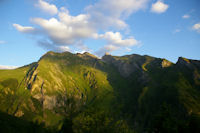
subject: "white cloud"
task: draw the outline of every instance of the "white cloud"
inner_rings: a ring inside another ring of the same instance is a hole
[[[100,28],[114,27],[116,28],[123,29],[127,27],[127,25],[125,21],[123,20],[127,17],[132,14],[132,13],[145,8],[146,7],[149,0],[100,0],[100,1],[93,5],[86,7],[86,12],[90,15],[90,19],[93,23],[94,25],[99,27]]]
[[[39,8],[43,11],[49,14],[54,15],[58,13],[58,10],[56,6],[52,4],[50,4],[46,2],[43,0],[38,0],[38,2],[35,6]]]
[[[0,65],[0,69],[15,69],[19,67],[16,66],[6,66]]]
[[[103,39],[105,39],[108,43],[109,44],[115,45],[118,46],[133,46],[138,44],[138,41],[133,38],[135,37],[129,37],[128,39],[124,39],[123,41],[122,36],[119,32],[114,33],[112,32],[107,32],[104,34],[100,34],[98,37],[98,38]]]
[[[54,44],[61,45],[70,45],[75,44],[81,40],[87,38],[91,37],[94,32],[95,32],[95,28],[94,28],[89,24],[87,15],[81,14],[77,16],[72,16],[67,12],[59,12],[59,19],[53,18],[52,18],[48,20],[40,18],[35,18],[31,21],[38,25],[43,29],[45,33],[48,37]]]
[[[14,27],[19,31],[23,33],[31,33],[35,32],[35,28],[31,27],[25,27],[18,24],[13,24]]]
[[[126,49],[124,50],[129,51],[132,49],[128,48],[139,44],[139,43],[140,42],[133,38],[135,37],[130,37],[126,39],[122,39],[122,35],[118,32],[115,33],[111,32],[106,32],[105,34],[95,35],[96,39],[105,39],[107,42],[107,44],[102,48],[98,51],[95,53],[99,56],[100,56],[106,53],[106,52],[110,52],[115,51],[121,49]]]
[[[183,19],[187,19],[190,18],[190,15],[186,14],[182,16]]]
[[[6,42],[2,40],[0,40],[0,44],[5,44]]]
[[[152,4],[151,11],[152,12],[160,14],[160,13],[164,13],[169,7],[170,6],[166,4],[160,0],[158,0],[156,3]]]
[[[129,28],[125,21],[126,17],[139,10],[145,8],[149,0],[108,0],[110,1],[105,0],[101,0],[95,4],[89,6],[85,8],[85,13],[74,16],[70,15],[69,11],[62,6],[59,11],[55,5],[39,0],[39,4],[37,6],[46,11],[51,12],[50,9],[55,11],[51,14],[56,14],[56,16],[49,19],[39,18],[32,18],[31,22],[37,25],[37,28],[29,27],[25,27],[18,24],[12,24],[16,29],[21,32],[34,35],[39,36],[38,45],[48,50],[58,51],[60,52],[65,51],[69,51],[71,47],[75,47],[79,51],[89,51],[89,48],[84,44],[84,40],[89,38],[102,39],[106,40],[107,44],[101,49],[106,49],[110,51],[117,50],[123,47],[130,47],[135,45],[139,42],[132,37],[130,37],[122,40],[122,36],[120,32],[106,32],[106,30],[111,29],[123,29]],[[104,30],[106,34],[98,34],[98,32]]]
[[[92,25],[88,21],[88,15],[84,14],[82,14],[75,16],[71,16],[67,10],[62,8],[62,9],[63,10],[58,13],[58,19],[56,18],[45,19],[41,18],[35,18],[31,19],[31,23],[32,22],[40,27],[40,29],[36,29],[32,27],[25,27],[18,24],[13,24],[13,25],[17,30],[21,32],[26,33],[37,35],[41,35],[46,38],[38,41],[39,46],[40,46],[48,50],[61,51],[68,50],[67,48],[63,49],[63,46],[68,47],[72,45],[76,46],[77,48],[86,50],[88,49],[83,43],[79,43],[83,40],[87,38],[90,38],[96,31],[95,27],[90,26]]]
[[[200,33],[200,22],[195,24],[194,24],[192,28],[194,30]]]

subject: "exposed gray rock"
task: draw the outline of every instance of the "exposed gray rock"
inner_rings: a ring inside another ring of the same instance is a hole
[[[110,55],[106,55],[102,57],[102,61],[106,62],[106,63],[114,65],[118,70],[123,77],[127,77],[131,75],[134,72],[140,70],[138,71],[142,71],[141,65],[143,64],[144,60],[145,59],[139,60],[140,57],[141,59],[141,56],[137,55],[132,55],[128,57],[128,56],[119,57],[115,57]]]
[[[191,60],[188,59],[183,57],[179,57],[178,61],[177,61],[176,65],[181,68],[186,67],[190,69],[193,69],[194,67],[192,63],[191,64]]]

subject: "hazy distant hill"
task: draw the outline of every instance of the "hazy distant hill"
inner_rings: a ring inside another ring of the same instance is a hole
[[[35,132],[75,132],[80,133],[84,132],[91,133],[108,133],[157,132],[165,133],[180,132],[196,132],[200,131],[200,61],[187,59],[180,57],[176,64],[164,59],[157,58],[145,55],[146,56],[136,55],[117,56],[105,55],[100,59],[89,53],[79,54],[73,54],[68,52],[60,53],[48,52],[37,62],[31,64],[23,67],[12,70],[0,70],[0,111],[2,112],[0,116],[0,131],[8,131],[12,132],[17,131],[18,127],[22,128],[21,132],[25,132],[34,125]],[[20,126],[29,121],[24,127]],[[4,121],[9,117],[10,121]]]

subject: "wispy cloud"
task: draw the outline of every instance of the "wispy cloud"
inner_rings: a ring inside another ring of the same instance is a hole
[[[6,42],[7,41],[0,40],[0,44],[5,44]]]
[[[163,1],[159,0],[157,2],[152,4],[151,11],[152,12],[160,14],[166,12],[169,7],[169,5],[165,4]]]
[[[22,26],[18,24],[13,24],[14,27],[19,31],[23,33],[32,33],[36,31],[35,28],[28,26]]]
[[[192,9],[186,13],[182,16],[183,19],[187,19],[191,18],[193,13],[193,12],[196,10]]]
[[[175,33],[173,34],[178,33],[182,31],[179,29],[176,29],[172,32]]]
[[[190,16],[189,14],[186,14],[182,16],[183,19],[187,19],[191,17]]]

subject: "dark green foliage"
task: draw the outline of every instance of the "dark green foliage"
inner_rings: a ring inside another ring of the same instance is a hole
[[[63,121],[63,123],[62,127],[60,131],[62,133],[73,133],[73,123],[71,119],[64,118],[66,119]]]
[[[161,106],[161,107],[159,111],[155,114],[153,120],[151,121],[151,125],[149,128],[149,132],[160,133],[188,133],[192,132],[193,133],[198,133],[200,130],[200,126],[199,128],[200,122],[200,116],[196,114],[192,114],[185,117],[185,119],[181,118],[178,117],[180,116],[175,115],[175,113],[171,107],[165,103]]]
[[[3,133],[49,133],[51,132],[46,129],[45,129],[43,125],[39,125],[35,123],[29,122],[22,119],[11,116],[6,114],[7,113],[1,113],[0,111],[0,132]]]
[[[160,108],[160,109],[154,116],[153,120],[151,121],[150,132],[161,133],[178,133],[179,129],[178,130],[179,126],[178,128],[179,124],[178,126],[179,123],[177,123],[178,121],[177,117],[174,114],[173,116],[173,112],[170,107],[170,106],[164,103]]]
[[[133,133],[133,132],[128,126],[125,120],[114,119],[117,118],[113,116],[113,114],[107,111],[95,109],[91,108],[92,109],[87,109],[87,110],[81,113],[77,116],[75,118],[73,121],[73,126],[74,132],[85,133],[89,133],[93,132],[98,133]]]
[[[18,80],[13,78],[8,78],[10,79],[7,79],[1,82],[0,83],[3,87],[8,88],[17,88],[18,86]]]

